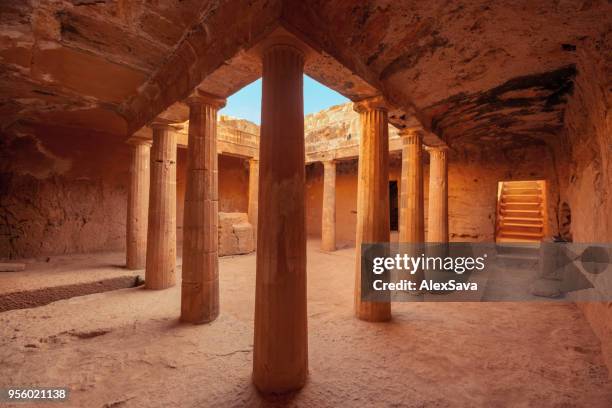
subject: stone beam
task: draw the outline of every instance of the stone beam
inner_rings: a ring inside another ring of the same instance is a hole
[[[197,17],[166,61],[138,90],[138,94],[121,104],[120,111],[128,118],[129,124],[128,134],[132,133],[148,123],[176,102],[183,100],[198,86],[225,98],[262,75],[257,67],[243,61],[243,53],[256,44],[264,37],[277,27],[281,8],[281,0],[238,0],[227,8],[224,2],[211,3],[199,10],[195,10]]]
[[[359,158],[359,138],[353,144],[312,152],[306,154],[306,163],[321,162],[331,160],[346,160]],[[401,138],[397,134],[389,136],[389,153],[401,152],[403,147]],[[400,132],[413,131],[419,131],[422,136],[423,144],[427,146],[431,146],[431,144],[425,141],[431,141],[433,137],[431,133],[423,131],[420,127],[416,127],[414,128],[405,128],[400,130]]]
[[[196,30],[186,37],[188,45],[180,44],[176,54],[168,62],[149,82],[129,104],[123,107],[123,111],[130,120],[130,128],[132,132],[145,124],[152,117],[159,116],[174,120],[188,116],[186,106],[174,106],[177,100],[182,100],[193,88],[200,87],[222,97],[227,97],[261,76],[261,63],[258,55],[261,48],[261,40],[269,35],[283,35],[294,38],[305,45],[305,51],[308,55],[304,68],[305,73],[352,100],[363,100],[381,94],[390,93],[386,99],[391,101],[393,105],[389,107],[389,123],[399,128],[421,126],[418,118],[413,109],[405,105],[405,100],[384,89],[382,85],[376,81],[358,74],[350,65],[336,59],[293,26],[278,18],[259,30],[257,35],[248,35],[250,42],[232,51],[226,50],[219,50],[217,45],[207,48],[203,46],[212,40]],[[427,133],[423,141],[431,146],[445,143],[433,133]],[[209,55],[214,50],[227,57],[222,62],[213,67],[209,66],[211,60],[218,59],[219,55]],[[244,28],[235,28],[241,32]],[[262,21],[268,21],[262,16]],[[255,20],[259,16],[255,13]]]
[[[317,27],[325,20],[310,10],[305,2],[289,2],[282,8],[280,23],[285,29],[293,33],[307,43],[317,47],[318,53],[326,55],[329,65],[323,71],[327,74],[333,68],[345,72],[350,72],[350,78],[360,78],[360,83],[368,84],[363,88],[369,90],[358,97],[352,97],[346,92],[342,91],[343,87],[338,80],[354,86],[352,81],[347,81],[341,76],[321,76],[316,72],[310,72],[305,67],[305,70],[309,75],[354,101],[358,101],[381,94],[389,105],[388,122],[399,128],[412,127],[417,124],[425,130],[424,143],[433,146],[446,146],[445,141],[432,132],[430,116],[419,110],[414,103],[409,95],[397,86],[390,86],[390,82],[372,70],[365,64],[360,63],[360,56],[351,55],[352,51],[344,44],[340,44],[327,34],[327,29],[312,30],[312,27]],[[369,92],[370,88],[376,92]]]
[[[259,157],[258,135],[247,133],[243,140],[238,140],[232,136],[229,130],[219,125],[217,141],[217,153],[247,159]],[[171,129],[170,132],[174,135],[178,148],[188,148],[188,122],[182,122],[182,129]],[[152,133],[150,127],[144,127],[132,135],[127,141],[131,143],[136,143],[140,141],[152,141]],[[219,124],[223,124],[222,120]]]

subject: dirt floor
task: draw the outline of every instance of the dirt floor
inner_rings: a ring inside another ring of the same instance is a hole
[[[331,254],[319,252],[317,242],[308,243],[308,283],[310,379],[302,391],[293,395],[263,399],[251,384],[255,258],[254,254],[220,259],[221,286],[221,316],[212,324],[196,326],[179,324],[180,286],[164,291],[146,291],[141,288],[124,289],[58,301],[45,306],[0,313],[0,386],[65,386],[71,389],[69,407],[208,407],[275,406],[325,407],[329,406],[466,407],[610,407],[612,388],[596,337],[576,307],[570,304],[524,303],[394,303],[392,323],[365,323],[352,317],[354,250],[344,249]],[[50,261],[49,274],[85,274],[123,263],[123,254],[86,255],[80,269],[66,262],[62,268]],[[43,272],[45,267],[37,264],[36,271]]]

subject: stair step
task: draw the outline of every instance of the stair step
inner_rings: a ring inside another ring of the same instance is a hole
[[[503,186],[514,187],[535,188],[539,188],[541,184],[537,181],[506,181],[508,182],[503,182]]]
[[[534,188],[512,187],[504,187],[502,191],[502,194],[506,194],[523,195],[523,194],[530,195],[541,195],[541,190],[538,188]]]
[[[536,228],[540,228],[544,227],[542,222],[538,223],[523,223],[510,221],[509,223],[505,218],[503,221],[502,219],[502,227],[517,227]]]
[[[540,252],[540,241],[535,241],[530,240],[527,242],[512,242],[514,241],[504,242],[503,238],[498,238],[496,248],[498,254],[510,254],[526,256],[534,257],[538,257]]]
[[[539,195],[535,195],[531,194],[530,195],[524,194],[502,194],[502,203],[508,203],[512,202],[519,203],[539,203],[543,200]]]
[[[512,211],[523,210],[540,211],[540,203],[505,203],[503,202],[499,205],[501,205],[502,209],[504,209]]]
[[[501,214],[505,217],[521,217],[519,218],[541,219],[542,216],[540,210],[533,210],[511,209],[501,208]]]
[[[522,217],[503,216],[501,220],[502,223],[515,223],[517,224],[542,226],[543,224],[542,217],[538,215],[537,216],[532,218]]]
[[[543,237],[543,234],[540,232],[513,232],[503,231],[499,234],[504,237],[510,237],[531,238],[537,238],[539,239]]]
[[[525,243],[536,244],[540,242],[540,239],[529,238],[507,237],[498,237],[496,240],[497,243],[507,243],[511,244],[516,243]]]
[[[512,234],[533,233],[537,233],[541,235],[543,232],[543,227],[539,226],[534,226],[530,225],[526,226],[514,226],[502,225],[499,230],[501,235],[508,233]]]

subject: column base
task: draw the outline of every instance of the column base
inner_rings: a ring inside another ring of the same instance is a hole
[[[181,287],[182,299],[180,321],[185,323],[200,324],[205,324],[216,320],[220,313],[219,302],[219,280],[204,282],[202,284],[195,282],[191,283],[187,282],[183,282]]]
[[[355,316],[360,320],[371,322],[387,322],[392,319],[391,310],[391,306],[389,302],[361,302],[356,311]]]

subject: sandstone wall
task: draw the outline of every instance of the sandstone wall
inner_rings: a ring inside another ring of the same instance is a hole
[[[247,212],[248,208],[248,196],[249,174],[248,160],[224,155],[219,155],[219,211],[231,213],[234,212]]]
[[[234,213],[246,213],[248,209],[248,192],[249,174],[248,163],[243,159],[235,157],[223,155],[219,155],[218,159],[219,179],[219,212]],[[187,158],[187,149],[180,147],[177,151],[177,242],[182,243],[183,229],[184,205]]]
[[[575,242],[612,242],[612,108],[612,53],[609,47],[610,35],[578,50],[578,74],[575,81],[574,91],[568,103],[565,114],[565,127],[567,134],[567,143],[566,150],[559,149],[566,155],[560,157],[565,170],[562,188],[562,199],[568,203],[571,210],[571,232]],[[612,302],[578,304],[602,342],[602,350],[608,366],[612,374]]]
[[[337,164],[336,187],[336,243],[338,248],[354,246],[356,229],[357,171],[357,160],[341,161]],[[307,167],[306,201],[307,231],[309,237],[319,239],[321,235],[321,224],[323,189],[323,167],[321,163],[313,163]],[[398,182],[398,201],[399,199],[399,184],[401,165],[398,159],[392,159],[390,163],[390,181]]]
[[[35,125],[22,125],[10,134],[0,134],[0,258],[36,257],[46,255],[105,250],[122,250],[125,246],[125,228],[129,153],[129,147],[112,135],[94,131],[84,131],[66,127],[42,127]]]
[[[42,127],[34,124],[21,126],[17,132],[0,135],[0,258],[26,258],[61,254],[103,251],[119,251],[125,249],[128,173],[131,158],[130,147],[119,137],[101,132],[80,130],[66,127]],[[246,212],[248,207],[248,167],[242,159],[221,155],[219,159],[219,211],[224,212]],[[182,232],[187,150],[179,147],[177,154],[177,241],[182,242]]]

